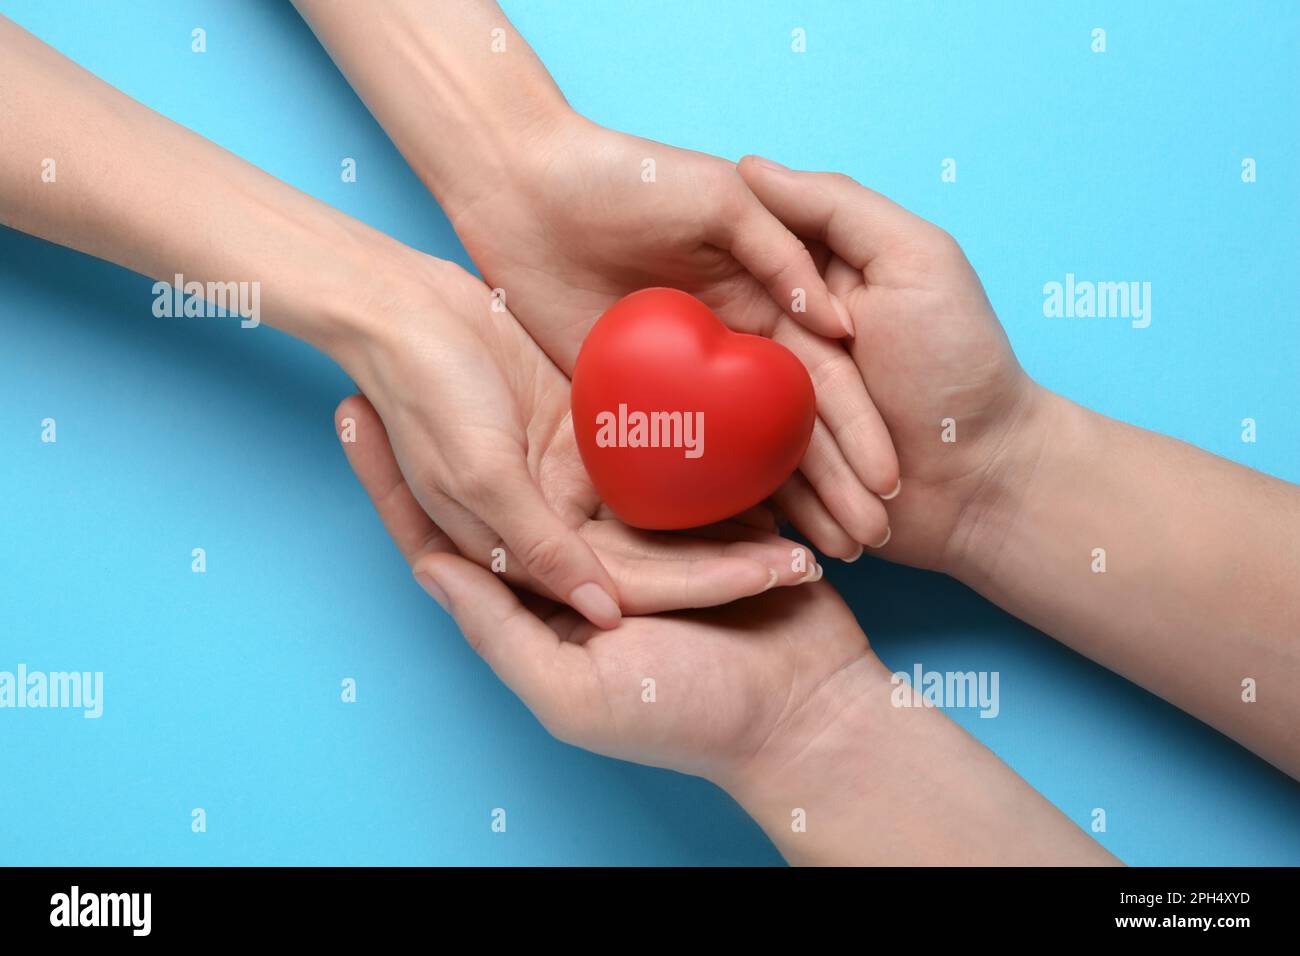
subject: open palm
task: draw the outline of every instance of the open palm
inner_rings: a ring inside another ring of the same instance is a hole
[[[378,421],[365,421],[367,405],[358,395],[342,404],[339,416],[361,416],[367,425],[348,449],[349,459],[391,534],[423,585],[449,609],[471,644],[556,737],[603,754],[712,777],[725,775],[757,752],[780,727],[790,722],[833,679],[874,661],[863,634],[839,597],[824,583],[776,591],[723,607],[624,619],[616,629],[601,631],[567,608],[531,594],[513,592],[498,576],[458,555],[455,546],[409,494]],[[705,549],[733,545],[699,543]]]
[[[510,581],[571,604],[600,626],[613,626],[618,617],[593,613],[571,594],[585,582],[596,582],[630,614],[710,605],[804,579],[816,566],[791,559],[797,545],[763,528],[731,523],[701,530],[693,536],[655,534],[629,529],[604,507],[580,460],[569,411],[569,382],[479,281],[451,263],[428,259],[427,297],[418,302],[387,303],[390,317],[382,343],[369,356],[352,364],[369,400],[358,397],[341,407],[337,424],[350,454],[382,439],[387,495],[401,484],[403,501],[427,514],[466,557],[504,573]]]

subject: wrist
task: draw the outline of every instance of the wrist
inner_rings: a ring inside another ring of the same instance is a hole
[[[373,248],[357,260],[357,280],[341,292],[333,304],[333,334],[320,347],[343,368],[366,396],[379,404],[395,360],[412,353],[446,309],[442,272],[460,267],[395,242],[388,248]]]
[[[367,395],[380,383],[375,371],[385,363],[385,356],[404,347],[400,340],[413,317],[427,325],[430,313],[438,311],[438,268],[451,265],[361,226],[361,235],[351,235],[338,245],[343,254],[320,267],[321,278],[298,302],[305,321],[311,321],[310,331],[300,336],[333,358]]]
[[[498,189],[519,159],[528,159],[535,139],[573,113],[538,57],[495,3],[483,2],[431,4],[424,0],[378,4],[361,12],[337,0],[293,0],[345,75],[411,166],[455,222],[459,209]]]
[[[826,863],[856,851],[849,846],[835,847],[835,835],[854,829],[852,821],[870,788],[870,777],[882,771],[880,741],[890,707],[891,673],[874,655],[866,652],[819,686],[816,694],[785,719],[754,754],[721,772],[709,775],[712,782],[724,789],[765,831],[790,863]]]
[[[172,243],[153,242],[160,251],[149,260],[127,260],[127,264],[148,273],[165,276],[177,271],[201,279],[248,278],[257,289],[258,313],[254,324],[265,324],[304,341],[348,367],[344,359],[360,342],[373,336],[384,323],[384,304],[412,284],[419,261],[431,258],[317,201],[259,174],[244,183],[234,177],[221,183],[222,189],[204,193],[197,217],[207,228],[188,230],[202,239],[198,240],[185,233]],[[246,235],[239,243],[216,243],[208,238],[221,211],[226,215],[236,215],[247,224]]]
[[[936,709],[919,688],[892,673],[874,656],[864,655],[820,686],[813,702],[783,724],[752,758],[728,774],[713,777],[767,833],[787,861],[795,865],[1042,865],[1114,863],[1114,859],[982,745]]]
[[[1015,410],[1008,415],[1003,438],[993,450],[975,489],[963,504],[945,553],[944,571],[976,590],[984,590],[996,577],[1000,556],[1016,526],[1027,518],[1030,503],[1047,494],[1064,471],[1077,471],[1084,457],[1094,414],[1027,379],[1025,391]]]
[[[547,179],[568,144],[594,125],[569,107],[562,97],[552,100],[545,96],[513,104],[506,117],[466,133],[464,146],[450,154],[434,147],[423,151],[416,170],[462,239],[476,230],[499,228],[490,221],[502,198],[508,203],[532,205],[543,200]]]

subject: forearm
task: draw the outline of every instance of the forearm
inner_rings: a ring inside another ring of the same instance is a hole
[[[564,98],[535,54],[492,0],[397,0],[360,6],[338,0],[294,0],[295,5],[346,77],[454,222],[462,209],[509,178],[534,136],[545,134],[558,115],[569,113]]]
[[[1003,608],[1209,723],[1296,777],[1300,772],[1300,489],[1174,440],[1116,422],[1042,391],[1012,466],[1003,469],[964,528],[957,576]]]
[[[331,352],[357,331],[358,305],[398,274],[403,246],[290,187],[117,91],[6,19],[0,18],[0,185],[0,222],[168,282],[180,273],[188,283],[257,283],[261,319]]]
[[[937,710],[922,706],[919,695],[905,684],[893,683],[888,669],[872,658],[865,658],[839,674],[820,690],[815,704],[794,715],[748,764],[718,780],[764,829],[790,863],[808,865],[1098,865],[1118,862],[982,745]]]

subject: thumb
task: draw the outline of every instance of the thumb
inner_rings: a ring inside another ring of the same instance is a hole
[[[800,240],[767,209],[751,191],[742,185],[740,189],[744,196],[740,213],[727,224],[725,234],[731,255],[765,288],[772,299],[799,324],[818,334],[831,338],[855,334],[851,317],[842,302],[829,291],[809,251]]]
[[[548,728],[555,727],[558,717],[571,708],[572,702],[586,693],[583,686],[591,677],[580,656],[563,654],[558,634],[525,608],[499,576],[459,556],[446,553],[431,553],[415,561],[412,572],[422,587],[450,613],[471,646],[503,681]]]
[[[915,236],[922,231],[936,228],[880,194],[862,186],[848,176],[837,173],[795,171],[762,157],[746,156],[737,167],[742,178],[762,205],[795,234],[820,239],[835,253],[859,271],[890,245]]]
[[[530,578],[560,600],[571,606],[593,624],[603,629],[615,628],[621,619],[617,587],[588,543],[556,514],[524,468],[515,474],[497,479],[479,495],[487,500],[474,502],[475,510],[503,541],[511,557],[520,562]]]

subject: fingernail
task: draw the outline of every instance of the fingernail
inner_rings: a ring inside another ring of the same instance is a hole
[[[778,578],[778,572],[773,569],[769,569],[769,576],[767,582],[762,589],[762,592],[770,589],[776,585]]]
[[[890,540],[892,536],[892,527],[888,527],[884,539],[878,544],[870,546],[874,549],[883,548]]]
[[[833,307],[847,335],[851,337],[855,336],[855,328],[850,314],[843,302],[835,295],[832,292],[829,296]]]
[[[851,556],[844,559],[844,563],[852,563],[857,561],[864,553],[864,546],[860,545],[859,546],[858,550]]]
[[[801,579],[797,583],[801,584],[815,581],[819,579],[820,575],[820,567],[815,561]]]
[[[881,496],[881,500],[888,501],[894,499],[901,491],[901,476],[894,490],[888,494]]]
[[[753,159],[755,163],[765,168],[777,171],[789,171],[789,168],[772,160],[755,155],[754,154]]]
[[[449,609],[449,600],[445,592],[427,572],[420,571],[415,574],[415,578],[420,585],[445,611]]]
[[[812,582],[820,581],[824,574],[824,567],[819,563],[815,565],[813,575],[809,580]]]
[[[587,582],[575,587],[569,596],[569,604],[592,623],[604,629],[615,628],[621,619],[621,612],[616,602],[600,585],[594,582]]]

